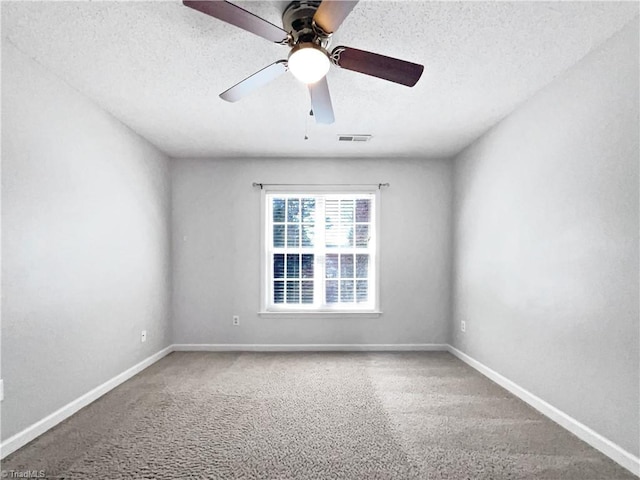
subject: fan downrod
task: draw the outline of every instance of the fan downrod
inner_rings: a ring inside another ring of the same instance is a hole
[[[329,46],[331,34],[326,33],[313,21],[313,17],[321,2],[320,0],[294,0],[285,9],[282,16],[283,27],[285,31],[289,32],[289,46],[293,47],[300,43],[313,43],[325,49]]]

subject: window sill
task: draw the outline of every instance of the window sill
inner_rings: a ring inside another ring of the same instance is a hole
[[[258,312],[258,316],[265,318],[305,318],[324,319],[347,318],[377,318],[381,316],[383,312],[381,311],[346,311],[341,311],[262,311]]]

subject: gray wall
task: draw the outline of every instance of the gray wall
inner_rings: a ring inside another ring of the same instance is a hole
[[[226,160],[178,160],[172,163],[173,207],[173,267],[174,271],[173,338],[175,343],[310,344],[362,343],[369,344],[446,343],[448,338],[450,275],[450,222],[452,193],[451,186],[452,165],[450,161],[376,160],[284,160],[264,159],[248,160],[230,159]],[[257,315],[260,305],[260,190],[251,186],[254,181],[269,183],[369,183],[390,182],[390,188],[384,188],[381,194],[381,308],[385,314],[378,318],[320,319],[264,318]],[[241,326],[231,326],[234,313],[241,316]]]
[[[2,375],[6,384],[2,413],[2,440],[10,437],[102,383],[170,344],[170,183],[168,159],[105,112],[3,41],[2,58],[2,281]],[[140,344],[140,332],[148,330],[148,342]]]
[[[639,452],[639,363],[638,178],[638,30],[636,21],[524,104],[455,160],[455,251],[453,345],[638,456]],[[459,324],[466,320],[466,333],[461,333]]]

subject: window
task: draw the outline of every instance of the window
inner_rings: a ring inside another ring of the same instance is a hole
[[[299,192],[266,190],[264,194],[264,201],[263,308],[265,312],[376,312],[378,308],[376,215],[378,191],[334,192]]]

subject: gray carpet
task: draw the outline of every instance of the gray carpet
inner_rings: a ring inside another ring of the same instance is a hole
[[[2,470],[45,470],[48,478],[81,479],[343,479],[353,480],[370,479],[577,479],[634,479],[633,475],[447,353],[194,353],[174,352],[5,459]]]

